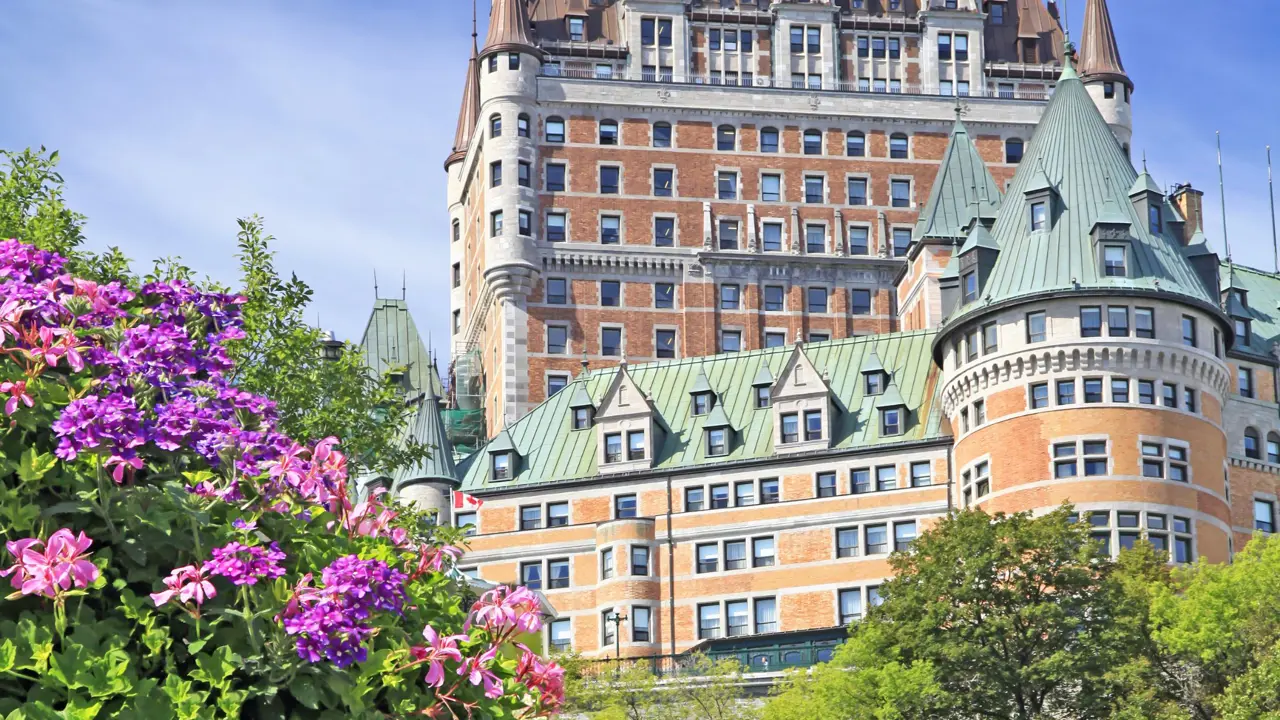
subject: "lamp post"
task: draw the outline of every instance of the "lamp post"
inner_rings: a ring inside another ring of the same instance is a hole
[[[620,660],[620,627],[621,623],[627,620],[627,616],[621,614],[615,611],[605,619],[615,625],[615,658]]]

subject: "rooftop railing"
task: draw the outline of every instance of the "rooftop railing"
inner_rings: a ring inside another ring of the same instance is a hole
[[[544,65],[540,74],[545,77],[612,82],[651,83],[657,85],[687,85],[711,87],[846,93],[878,96],[895,95],[918,97],[957,97],[955,91],[939,85],[907,84],[864,84],[858,81],[840,81],[819,83],[795,80],[776,83],[771,76],[757,76],[748,82],[699,77],[687,77],[659,71],[655,72],[629,73],[617,71],[611,67],[585,68]],[[1052,91],[1039,90],[977,87],[958,95],[963,98],[988,98],[1040,102],[1048,100]]]

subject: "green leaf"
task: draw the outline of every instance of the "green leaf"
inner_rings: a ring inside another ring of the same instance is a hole
[[[201,654],[196,657],[197,669],[192,672],[192,677],[220,690],[226,690],[230,684],[229,680],[242,662],[242,658],[225,645],[217,648],[212,654]]]
[[[18,469],[19,478],[24,482],[36,482],[45,476],[57,463],[57,458],[51,453],[38,453],[33,444],[22,455]]]
[[[200,639],[189,643],[188,642],[187,649],[192,654],[198,653],[207,643],[207,639]]]
[[[289,689],[294,698],[305,707],[315,710],[319,708],[320,701],[319,692],[316,687],[313,680],[310,676],[298,675],[290,684]]]
[[[0,673],[6,672],[14,669],[16,658],[16,646],[11,639],[5,639],[0,646]]]
[[[72,696],[63,711],[63,716],[68,720],[94,720],[98,715],[102,707],[103,703],[99,701],[95,702],[83,699],[77,696]]]

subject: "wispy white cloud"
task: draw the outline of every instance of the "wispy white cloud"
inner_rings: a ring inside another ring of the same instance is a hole
[[[297,272],[317,290],[314,312],[346,338],[358,336],[371,305],[373,273],[380,272],[383,294],[398,294],[402,271],[408,273],[408,297],[421,325],[431,331],[447,354],[447,219],[442,161],[450,141],[466,56],[467,26],[414,3],[278,2],[145,2],[141,0],[20,0],[6,4],[7,20],[0,32],[0,92],[13,103],[0,118],[0,146],[45,145],[62,150],[70,203],[90,217],[87,235],[96,248],[118,243],[137,260],[176,254],[198,269],[226,281],[233,277],[235,218],[260,212],[278,241],[280,268]]]

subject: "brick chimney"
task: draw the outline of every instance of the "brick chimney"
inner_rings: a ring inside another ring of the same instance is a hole
[[[1177,184],[1170,197],[1172,201],[1186,221],[1183,231],[1182,245],[1187,245],[1195,233],[1203,229],[1203,192],[1195,189],[1189,183]]]

